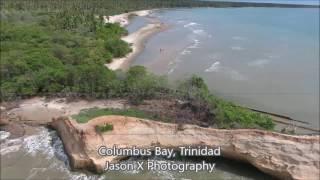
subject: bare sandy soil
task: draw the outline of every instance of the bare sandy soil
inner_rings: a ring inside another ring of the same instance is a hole
[[[52,118],[56,118],[62,116],[70,116],[76,114],[78,114],[81,110],[86,109],[95,108],[93,107],[102,108],[123,108],[125,101],[123,100],[95,100],[91,101],[85,100],[78,100],[69,102],[64,98],[56,98],[47,100],[42,97],[35,97],[30,99],[22,100],[17,107],[7,111],[6,113],[9,119],[18,119],[19,121],[26,122],[30,121],[36,124],[46,124],[52,120]]]
[[[174,99],[170,100],[147,100],[138,105],[130,105],[125,99],[109,100],[93,100],[91,101],[82,99],[68,102],[65,98],[59,98],[47,99],[39,97],[35,97],[35,98],[19,101],[16,106],[3,112],[4,117],[1,119],[3,120],[7,119],[7,122],[13,122],[17,124],[38,125],[46,125],[51,122],[53,118],[57,118],[61,116],[71,116],[79,113],[81,110],[93,108],[109,108],[118,109],[131,108],[140,110],[149,115],[156,117],[157,120],[177,123],[186,124],[192,124],[209,127],[210,123],[206,120],[212,119],[205,109],[201,109],[201,112],[195,109],[192,104],[184,103],[180,103]],[[17,127],[15,126],[11,128]]]
[[[28,99],[17,102],[15,106],[12,107],[1,104],[2,110],[1,109],[0,129],[11,133],[9,138],[15,138],[29,135],[33,134],[37,129],[32,127],[41,125],[46,126],[55,118],[62,116],[70,116],[79,113],[82,109],[99,108],[123,108],[124,104],[127,102],[123,100],[95,100],[91,101],[85,100],[78,100],[69,102],[64,98],[56,98],[48,100],[46,98],[38,97]]]
[[[130,17],[135,16],[146,16],[150,14],[153,10],[142,10],[140,11],[134,11],[117,15],[111,16],[104,16],[105,23],[118,23],[123,27],[129,24],[130,18]]]

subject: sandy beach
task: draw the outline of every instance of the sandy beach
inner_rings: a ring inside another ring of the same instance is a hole
[[[159,32],[166,30],[168,26],[156,20],[153,20],[152,22],[141,28],[135,32],[128,35],[129,36],[122,37],[122,41],[123,40],[131,45],[132,51],[124,57],[120,58],[115,58],[111,63],[107,64],[105,64],[109,69],[113,70],[122,69],[126,69],[129,65],[130,61],[135,57],[143,50],[146,39],[150,37],[152,35]],[[108,23],[118,23],[123,27],[129,24],[131,15],[132,16],[146,16],[150,14],[153,10],[145,10],[141,11],[136,11],[113,16],[105,17],[105,22]]]
[[[153,12],[155,10],[143,10],[139,11],[134,11],[117,15],[109,16],[104,16],[105,23],[119,23],[120,25],[120,26],[124,27],[130,23],[130,17],[135,16],[146,16]]]

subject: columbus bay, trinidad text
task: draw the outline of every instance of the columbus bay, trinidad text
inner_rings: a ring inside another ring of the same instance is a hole
[[[176,157],[176,153],[179,153],[180,156],[221,156],[221,148],[219,147],[215,148],[206,146],[199,146],[195,147],[187,146],[183,146],[176,148],[163,148],[159,147],[149,148],[138,148],[135,146],[128,148],[119,148],[115,145],[112,147],[101,146],[98,150],[98,154],[101,156],[153,156],[151,155],[159,156],[163,156],[167,158],[172,158]]]

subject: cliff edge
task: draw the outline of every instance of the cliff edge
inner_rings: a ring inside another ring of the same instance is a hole
[[[175,124],[164,123],[130,117],[118,116],[104,116],[95,118],[84,124],[79,124],[75,121],[69,118],[62,118],[54,119],[51,124],[53,128],[57,130],[64,144],[65,149],[70,159],[72,168],[77,169],[88,169],[97,172],[102,172],[106,161],[113,162],[118,161],[122,157],[108,156],[102,156],[98,155],[98,148],[103,145],[109,147],[116,145],[123,148],[135,146],[138,148],[151,148],[156,145],[165,147],[176,148],[180,146],[197,145],[220,146],[222,151],[222,156],[247,162],[266,173],[281,179],[312,180],[318,179],[320,175],[320,136],[294,136],[259,130],[248,129],[236,130],[228,130],[205,128],[192,125],[184,125],[181,127]],[[95,127],[104,123],[113,124],[113,130],[103,133],[97,132]]]

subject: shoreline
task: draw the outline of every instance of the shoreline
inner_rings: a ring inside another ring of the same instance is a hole
[[[147,39],[153,35],[162,31],[165,31],[169,26],[163,23],[156,20],[156,21],[149,23],[143,27],[136,31],[121,38],[122,40],[126,42],[131,46],[132,50],[131,52],[124,57],[118,58],[114,58],[111,63],[105,64],[105,66],[112,70],[125,69],[129,67],[130,63],[137,55],[141,53],[144,48],[144,44]],[[109,16],[109,20],[105,18],[105,22],[108,23],[118,23],[123,27],[127,26],[130,22],[131,15],[132,16],[146,16],[155,10],[144,10],[140,11],[136,11],[113,16]]]
[[[130,18],[133,16],[146,16],[150,14],[157,9],[149,9],[151,10],[146,10],[134,11],[126,13],[119,14],[111,16],[103,16],[105,23],[119,23],[121,27],[123,27],[127,26],[130,22]]]

